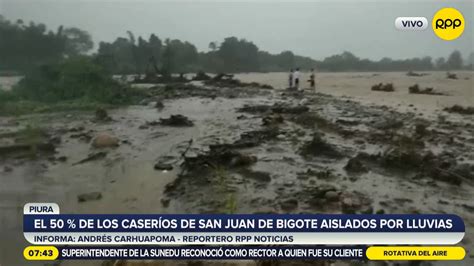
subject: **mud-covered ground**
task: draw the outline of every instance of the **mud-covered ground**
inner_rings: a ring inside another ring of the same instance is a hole
[[[108,111],[108,116],[100,112],[61,113],[0,118],[0,147],[11,147],[0,151],[0,227],[2,231],[0,265],[24,265],[21,255],[26,243],[22,236],[22,205],[27,202],[58,202],[63,212],[71,213],[354,213],[452,213],[462,216],[466,225],[466,235],[462,243],[468,253],[465,265],[472,265],[474,261],[471,251],[474,247],[474,115],[445,111],[440,108],[431,112],[419,112],[416,105],[407,106],[405,111],[376,102],[369,103],[312,91],[297,92],[280,89],[257,88],[253,86],[225,88],[195,82],[194,85],[160,86],[150,88],[150,97],[143,100],[142,105]],[[60,265],[98,265],[92,262],[66,262]],[[363,87],[367,94],[385,94],[390,98],[390,92],[374,92]],[[360,262],[341,262],[337,265],[360,265]],[[451,97],[447,96],[422,95],[422,97]],[[322,265],[331,263],[316,262],[312,265]],[[33,141],[36,149],[28,148]]]

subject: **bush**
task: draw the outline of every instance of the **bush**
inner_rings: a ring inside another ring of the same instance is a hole
[[[9,91],[4,91],[0,86],[0,104],[1,104],[5,103],[9,101],[13,101],[17,99],[17,96],[11,92]]]
[[[113,107],[113,105],[82,100],[67,101],[63,101],[55,103],[44,103],[36,101],[26,101],[20,100],[18,101],[9,101],[2,103],[0,100],[0,116],[5,115],[19,115],[35,113],[61,112],[76,111],[84,111],[95,110],[98,108],[109,108]]]
[[[51,103],[81,99],[94,102],[113,104],[126,104],[131,102],[138,95],[138,91],[132,89],[131,87],[121,84],[110,77],[101,66],[94,64],[90,58],[84,57],[77,57],[64,60],[62,63],[56,64],[44,65],[26,73],[25,78],[20,81],[18,85],[13,88],[13,93],[19,98],[23,100]]]

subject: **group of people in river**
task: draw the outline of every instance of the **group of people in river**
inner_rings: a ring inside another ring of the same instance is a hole
[[[300,80],[301,76],[300,69],[298,68],[294,69],[290,69],[289,78],[289,89],[299,90],[300,88]],[[314,69],[311,69],[310,76],[308,80],[307,81],[309,84],[311,89],[314,90],[315,90],[315,74]]]

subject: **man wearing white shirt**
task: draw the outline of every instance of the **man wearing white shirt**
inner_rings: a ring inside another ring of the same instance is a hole
[[[300,73],[300,72],[299,68],[296,68],[296,70],[293,74],[293,78],[294,82],[293,83],[297,91],[298,90],[299,90]]]

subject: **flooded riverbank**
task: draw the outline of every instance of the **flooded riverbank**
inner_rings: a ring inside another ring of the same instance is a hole
[[[446,107],[456,104],[472,106],[474,101],[474,71],[456,71],[457,79],[447,79],[447,72],[441,71],[420,72],[421,76],[408,76],[406,72],[357,72],[335,73],[316,73],[316,91],[338,97],[347,97],[359,101],[364,104],[386,105],[395,108],[400,111],[410,111],[410,105],[413,105],[420,111],[431,113]],[[288,81],[288,73],[249,73],[247,74],[239,74],[235,76],[244,81],[251,82],[251,81],[269,84],[277,88],[286,88]],[[414,84],[418,84],[423,87],[429,87],[449,95],[445,97],[427,97],[424,95],[415,95],[409,93],[408,88]],[[393,93],[387,94],[382,92],[368,93],[367,89],[377,83],[391,83],[396,87]],[[302,88],[309,88],[309,83],[305,80],[309,78],[309,73],[303,73],[303,78]]]
[[[0,258],[2,265],[24,265],[20,255],[27,244],[22,235],[22,205],[27,202],[57,202],[65,213],[378,213],[453,213],[461,216],[465,222],[467,232],[462,244],[468,252],[473,250],[474,208],[474,116],[447,112],[442,109],[455,104],[472,107],[472,72],[460,72],[458,80],[447,80],[441,72],[421,77],[408,77],[403,73],[366,73],[318,74],[317,93],[309,91],[302,93],[284,90],[286,73],[236,75],[241,81],[269,84],[276,89],[242,88],[225,89],[196,83],[197,87],[169,88],[149,88],[152,96],[140,105],[108,111],[109,119],[99,121],[93,112],[72,112],[0,118],[0,144],[16,143],[15,133],[30,124],[46,129],[49,140],[54,140],[54,151],[35,158],[6,154],[0,156],[0,173],[1,223],[2,233]],[[419,95],[408,94],[408,87],[416,83],[423,87],[433,86],[437,91],[446,92],[449,96]],[[91,144],[99,134],[106,134],[118,139],[117,147],[97,148]],[[393,82],[396,92],[373,92],[369,87],[380,82]],[[87,265],[69,261],[60,265]],[[474,261],[470,256],[466,263]]]

